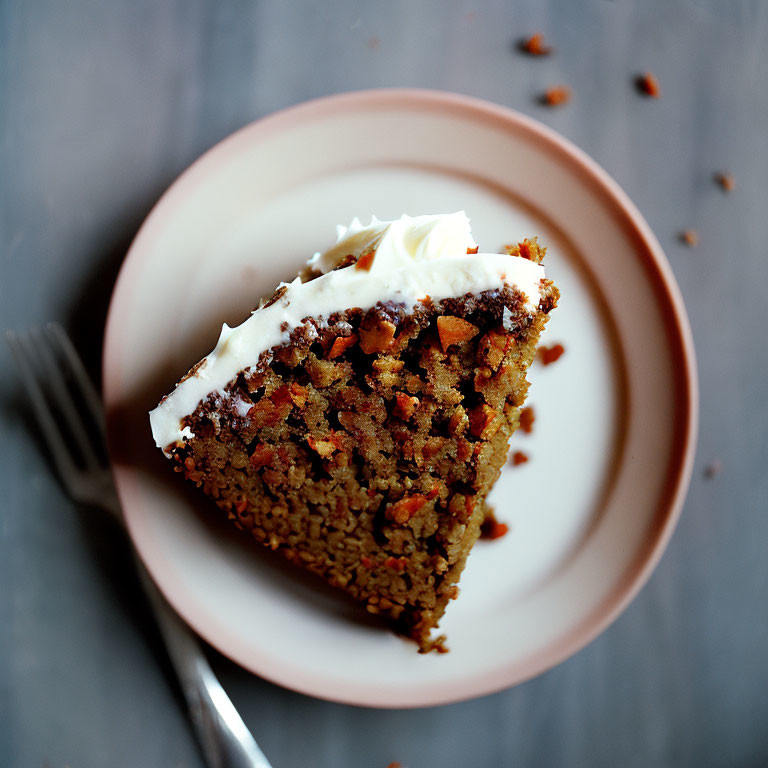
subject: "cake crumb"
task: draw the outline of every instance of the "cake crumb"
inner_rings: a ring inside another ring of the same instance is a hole
[[[680,232],[680,240],[685,244],[691,247],[694,247],[698,245],[699,239],[697,231],[692,229],[688,229]]]
[[[399,762],[392,762],[386,767],[389,768],[404,768],[404,766]]]
[[[540,100],[543,105],[550,106],[558,106],[563,105],[569,102],[571,98],[571,90],[566,86],[555,86],[546,90],[542,95]]]
[[[434,651],[440,654],[448,653],[449,649],[445,644],[447,639],[445,635],[441,635],[437,637],[438,638],[425,640],[423,644],[419,649],[419,654],[425,654]]]
[[[635,83],[638,90],[645,95],[652,98],[659,98],[661,94],[659,82],[657,78],[650,72],[647,72],[636,77]]]
[[[355,265],[355,268],[359,270],[370,271],[375,257],[375,250],[370,250],[360,256]]]
[[[512,462],[513,466],[517,466],[528,462],[529,458],[527,454],[521,451],[514,451],[512,458]]]
[[[523,407],[520,413],[520,429],[526,434],[531,434],[535,418],[535,413],[532,406]]]
[[[532,56],[545,56],[549,55],[553,52],[553,48],[544,44],[543,33],[535,33],[531,37],[520,40],[518,46],[521,51]]]
[[[367,47],[373,51],[380,49],[381,41],[379,37],[374,35],[369,38],[366,43]]]
[[[735,188],[735,178],[731,173],[725,172],[719,172],[715,174],[714,178],[717,184],[726,192],[732,192]]]
[[[480,534],[480,538],[487,540],[494,540],[502,537],[508,533],[509,529],[508,524],[500,522],[496,519],[493,509],[489,509],[486,514],[486,518],[481,525]]]
[[[721,472],[722,468],[722,462],[718,459],[714,459],[707,464],[704,469],[704,477],[707,479],[711,479]]]
[[[565,350],[564,346],[559,343],[549,346],[541,345],[538,351],[538,353],[541,362],[545,367],[555,362],[564,354]]]

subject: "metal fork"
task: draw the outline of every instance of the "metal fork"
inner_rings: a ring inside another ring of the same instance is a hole
[[[103,509],[123,523],[121,510],[105,451],[105,428],[103,411],[99,397],[71,341],[59,323],[50,323],[43,328],[32,329],[25,333],[6,332],[6,338],[33,406],[33,411],[65,489],[75,501]],[[210,666],[196,637],[161,595],[139,558],[135,556],[136,567],[188,705],[189,713],[207,763],[212,768],[271,768]]]

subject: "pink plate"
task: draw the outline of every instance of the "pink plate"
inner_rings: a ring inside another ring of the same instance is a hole
[[[463,96],[424,91],[388,90],[339,95],[297,106],[247,126],[206,153],[166,192],[138,233],[123,266],[112,298],[104,349],[104,391],[115,477],[134,544],[165,596],[204,639],[249,670],[282,685],[318,697],[368,706],[407,707],[441,704],[489,693],[528,679],[575,653],[613,621],[647,580],[674,528],[690,477],[697,425],[698,395],[692,338],[680,294],[660,245],[631,201],[594,161],[553,131],[516,112]],[[530,399],[537,415],[533,435],[516,435],[512,447],[531,456],[529,463],[505,469],[492,497],[499,518],[511,526],[505,538],[476,545],[463,578],[461,596],[449,608],[440,627],[447,633],[452,653],[419,655],[413,645],[376,625],[346,599],[281,563],[221,522],[217,508],[174,473],[153,444],[146,414],[183,372],[214,346],[222,321],[234,326],[282,279],[289,279],[309,255],[333,242],[336,224],[360,218],[463,210],[470,215],[476,240],[488,251],[533,234],[548,246],[547,269],[563,295],[546,333],[545,343],[563,342],[566,352],[556,364],[532,369]]]

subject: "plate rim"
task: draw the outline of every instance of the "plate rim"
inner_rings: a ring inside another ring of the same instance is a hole
[[[658,300],[670,310],[666,331],[673,359],[678,361],[674,391],[675,413],[672,454],[667,465],[667,505],[658,511],[644,549],[627,568],[626,574],[595,610],[555,644],[536,653],[523,672],[512,669],[448,684],[450,692],[443,691],[445,684],[435,684],[405,701],[396,695],[363,695],[340,684],[331,692],[289,673],[259,668],[240,658],[233,659],[248,671],[283,687],[327,701],[377,708],[414,708],[447,704],[497,692],[533,678],[573,656],[608,628],[620,615],[648,581],[665,550],[681,514],[693,470],[699,418],[699,387],[693,336],[680,289],[658,239],[634,203],[613,178],[583,150],[551,128],[518,111],[474,96],[437,90],[413,88],[381,88],[340,93],[309,100],[272,113],[251,122],[220,140],[189,165],[160,196],[139,228],[122,263],[110,297],[102,351],[102,395],[107,413],[115,397],[112,387],[113,337],[119,324],[117,301],[129,267],[141,257],[141,247],[158,220],[171,210],[203,165],[237,150],[243,141],[251,142],[293,124],[309,121],[338,111],[417,107],[459,113],[471,119],[490,121],[526,135],[565,160],[617,215],[628,235],[636,239],[636,250]],[[198,628],[157,579],[153,568],[140,551],[129,517],[125,521],[137,552],[166,599],[200,637],[225,656],[233,658],[222,639]],[[108,421],[108,448],[114,456]],[[124,495],[116,478],[116,484],[121,503]]]

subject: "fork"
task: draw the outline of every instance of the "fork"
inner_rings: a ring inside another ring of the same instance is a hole
[[[5,332],[23,384],[32,402],[33,411],[63,486],[73,500],[99,508],[109,513],[124,526],[124,521],[105,450],[105,421],[100,399],[69,337],[59,323],[49,323],[43,328],[34,328],[24,333]],[[134,550],[134,559],[138,573],[187,703],[191,720],[209,768],[272,768],[213,672],[196,637],[162,596]]]

